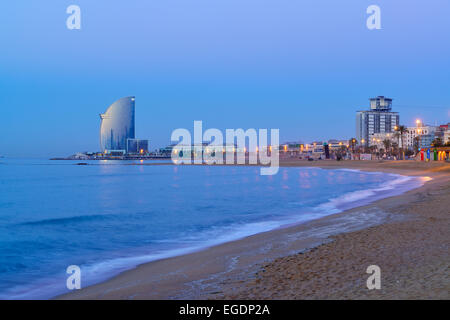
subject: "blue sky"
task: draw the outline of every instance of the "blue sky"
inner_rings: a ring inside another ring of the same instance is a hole
[[[450,122],[450,2],[446,0],[421,1],[363,0],[167,0],[87,1],[18,0],[0,4],[0,154],[11,156],[64,156],[80,151],[95,151],[99,149],[99,114],[118,98],[136,95],[136,137],[150,139],[151,149],[169,144],[172,130],[179,128],[193,129],[193,120],[203,120],[204,128],[279,128],[281,141],[339,138],[349,138],[355,135],[355,111],[368,108],[368,98],[383,94],[394,99],[394,111],[400,111],[401,124],[412,125],[417,117],[430,124]],[[82,18],[82,30],[67,30],[66,25],[66,8],[72,4],[80,5]],[[366,8],[373,3],[381,7],[382,30],[368,30],[366,26]]]

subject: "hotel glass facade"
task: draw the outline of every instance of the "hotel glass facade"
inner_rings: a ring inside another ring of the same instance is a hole
[[[148,140],[136,139],[128,139],[127,142],[127,153],[130,154],[139,154],[148,153]]]
[[[105,113],[100,114],[101,121],[100,136],[100,145],[102,151],[109,150],[127,150],[127,139],[135,139],[135,97],[126,97],[118,100],[108,107]]]

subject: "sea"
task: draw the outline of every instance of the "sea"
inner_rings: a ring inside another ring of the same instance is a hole
[[[196,251],[219,244],[290,225],[303,223],[383,198],[400,194],[423,185],[424,179],[417,177],[408,177],[395,174],[344,169],[322,169],[314,167],[282,167],[275,176],[261,176],[258,166],[212,166],[172,165],[163,160],[135,161],[81,161],[88,165],[78,165],[79,161],[35,159],[19,159],[1,158],[0,163],[0,299],[48,299],[67,292],[66,282],[68,277],[67,268],[74,265],[80,267],[82,287],[97,283],[143,263]]]

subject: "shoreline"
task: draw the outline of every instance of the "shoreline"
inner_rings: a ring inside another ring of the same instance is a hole
[[[391,202],[405,203],[405,199],[421,193],[442,183],[448,183],[450,165],[439,163],[420,163],[409,161],[384,162],[374,161],[342,161],[342,162],[286,160],[280,163],[280,167],[320,167],[324,169],[352,169],[383,172],[412,176],[431,176],[433,180],[419,187],[396,196],[384,198],[363,206],[358,206],[348,210],[306,222],[265,232],[217,245],[191,253],[145,263],[111,278],[78,291],[54,297],[58,299],[222,299],[226,298],[257,299],[262,297],[250,292],[258,286],[251,281],[256,281],[265,267],[279,264],[279,259],[286,259],[312,252],[320,251],[321,247],[337,241],[341,235],[368,230],[400,221],[408,221],[412,218],[406,214],[399,215],[384,207]],[[314,296],[306,294],[301,297],[283,296],[283,290],[266,290],[266,292],[278,292],[261,298],[276,298],[281,294],[283,299],[298,298],[310,298]],[[330,296],[323,291],[322,297]],[[288,266],[293,264],[289,261]]]

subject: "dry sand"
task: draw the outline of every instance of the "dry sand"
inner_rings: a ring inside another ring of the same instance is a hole
[[[281,166],[319,166],[325,168],[350,168],[368,171],[379,171],[432,177],[425,185],[401,195],[380,200],[371,204],[302,224],[255,235],[190,254],[148,263],[123,273],[105,282],[58,297],[64,299],[450,299],[450,293],[450,209],[450,164],[434,162],[428,163],[409,161],[315,161],[283,160]],[[368,290],[366,286],[366,267],[375,264],[381,268],[381,290]]]

